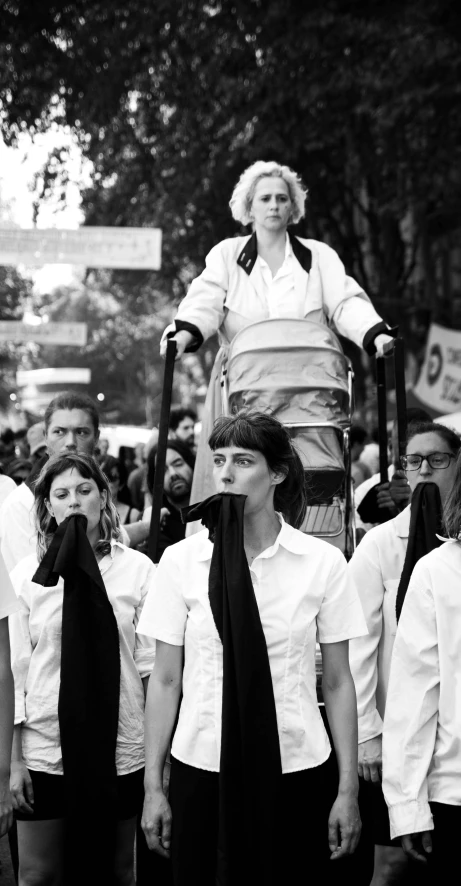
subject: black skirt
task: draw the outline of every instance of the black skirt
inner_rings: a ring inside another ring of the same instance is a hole
[[[332,755],[327,762],[317,767],[281,776],[279,796],[280,818],[277,829],[279,839],[276,847],[274,863],[274,883],[306,883],[307,871],[312,882],[318,882],[325,886],[330,883],[330,877],[343,862],[331,862],[328,841],[328,817],[337,793],[337,770]],[[189,766],[172,758],[169,800],[172,812],[172,835],[171,856],[175,886],[216,886],[216,857],[218,833],[219,775]]]
[[[65,783],[62,775],[55,775],[39,771],[29,770],[34,793],[33,815],[15,811],[15,817],[17,821],[38,821],[64,818],[66,805]],[[131,773],[117,777],[117,819],[121,821],[136,817],[142,810],[144,790],[143,792],[144,768]]]

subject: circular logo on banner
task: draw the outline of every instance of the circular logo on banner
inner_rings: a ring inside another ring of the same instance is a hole
[[[428,385],[435,385],[441,374],[443,366],[443,357],[441,348],[439,344],[433,344],[429,353],[427,375]]]

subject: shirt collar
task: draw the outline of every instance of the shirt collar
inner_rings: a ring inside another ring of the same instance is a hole
[[[286,233],[285,251],[284,262],[293,254],[293,251],[289,235]],[[259,254],[258,256],[258,260],[261,265],[265,267],[269,267],[266,262]]]
[[[276,513],[281,525],[280,531],[274,543],[254,559],[267,559],[275,555],[279,548],[281,546],[292,553],[300,555],[306,554],[308,545],[307,536],[290,526],[284,519],[280,513]],[[196,558],[198,562],[204,562],[211,559],[213,551],[213,543],[209,540],[207,530],[203,530],[200,534],[200,540],[198,547]]]
[[[394,524],[396,531],[397,536],[403,538],[409,538],[410,518],[411,514],[410,505],[408,505],[405,509],[398,514],[394,519]]]
[[[112,538],[110,541],[110,552],[104,556],[100,562],[102,562],[108,555],[113,561],[115,554],[115,549],[119,547],[123,553],[126,549],[126,546],[120,541]]]

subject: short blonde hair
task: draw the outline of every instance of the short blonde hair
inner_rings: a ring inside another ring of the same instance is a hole
[[[250,211],[257,183],[262,177],[274,177],[283,179],[287,184],[293,207],[291,222],[296,223],[304,216],[307,191],[304,187],[300,178],[290,167],[278,164],[274,161],[257,161],[242,173],[229,202],[233,218],[244,225],[251,223]]]

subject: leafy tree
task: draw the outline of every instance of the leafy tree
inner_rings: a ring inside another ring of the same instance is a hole
[[[293,0],[228,0],[132,1],[129,9],[117,0],[30,3],[8,0],[0,12],[0,94],[4,100],[4,126],[11,139],[20,128],[46,126],[51,118],[66,121],[78,133],[83,149],[94,165],[93,186],[82,195],[88,224],[159,225],[164,233],[163,266],[160,274],[111,273],[111,289],[134,318],[161,315],[169,301],[179,300],[213,243],[236,232],[226,204],[241,169],[257,158],[274,158],[294,166],[302,175],[310,190],[308,218],[298,230],[332,243],[388,321],[399,322],[412,348],[420,346],[430,312],[441,310],[435,298],[439,256],[458,221],[456,216],[460,195],[460,14],[450,0],[409,0],[384,4],[362,0],[298,3]],[[450,294],[450,302],[461,301],[456,285]]]

